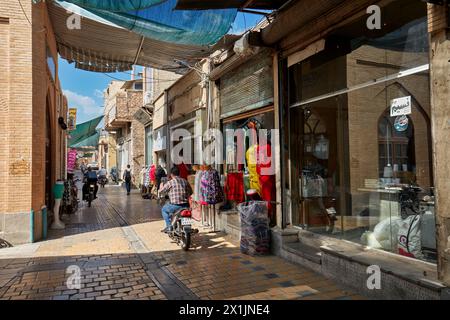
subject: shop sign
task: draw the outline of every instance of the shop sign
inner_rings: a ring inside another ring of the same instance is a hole
[[[395,120],[394,126],[396,131],[399,132],[403,132],[407,130],[409,125],[409,120],[407,116],[405,115],[404,115],[397,117]]]
[[[407,96],[407,97],[398,98],[391,101],[391,117],[395,117],[402,116],[410,115],[412,113],[412,109],[411,96]]]
[[[77,109],[75,108],[71,108],[69,109],[68,124],[68,129],[69,131],[73,131],[76,130],[77,111]]]
[[[153,149],[154,151],[158,151],[165,150],[166,148],[166,140],[167,134],[166,136],[167,127],[163,127],[163,128],[156,130],[155,129],[154,136],[154,140]]]

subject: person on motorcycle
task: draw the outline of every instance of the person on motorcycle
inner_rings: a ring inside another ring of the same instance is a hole
[[[101,168],[98,172],[98,182],[104,187],[107,182],[107,170],[102,167]]]
[[[89,192],[89,187],[91,183],[94,183],[95,187],[94,192],[94,199],[98,198],[97,197],[98,187],[97,183],[98,181],[97,173],[89,166],[87,172],[85,173],[83,189],[83,199],[86,199],[86,196]]]
[[[180,177],[180,173],[179,168],[175,167],[171,169],[170,176],[170,180],[166,183],[161,185],[160,193],[167,193],[169,197],[170,203],[163,206],[162,211],[162,216],[166,224],[166,228],[161,231],[166,233],[171,231],[171,221],[172,215],[181,209],[189,208],[189,197],[193,194],[192,189],[188,181]]]

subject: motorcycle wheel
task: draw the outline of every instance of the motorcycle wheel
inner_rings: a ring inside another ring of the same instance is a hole
[[[182,248],[184,251],[188,251],[190,249],[191,241],[191,233],[182,232]]]
[[[88,207],[92,207],[91,206],[93,200],[93,196],[94,195],[90,194],[88,200]]]

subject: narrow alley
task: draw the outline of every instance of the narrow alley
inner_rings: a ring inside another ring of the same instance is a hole
[[[193,247],[189,252],[185,252],[160,231],[164,224],[160,216],[160,210],[156,202],[142,199],[136,190],[129,198],[123,188],[116,186],[109,186],[99,191],[99,197],[89,209],[84,203],[79,210],[66,221],[66,229],[62,231],[51,230],[47,241],[0,250],[0,300],[23,300],[27,299],[50,300],[99,300],[103,299],[194,300],[243,299],[252,300],[275,299],[337,299],[350,300],[363,298],[347,291],[314,272],[286,262],[276,256],[252,257],[241,254],[238,243],[222,233],[209,233],[203,229],[193,240]],[[81,271],[81,287],[72,290],[67,284],[75,267]]]

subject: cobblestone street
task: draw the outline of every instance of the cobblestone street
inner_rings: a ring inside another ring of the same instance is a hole
[[[359,299],[362,298],[344,290],[332,282],[311,271],[289,263],[275,256],[263,257],[252,257],[241,254],[237,243],[221,233],[209,233],[203,229],[193,240],[193,250],[185,252],[160,231],[164,224],[160,216],[160,209],[154,201],[144,200],[135,192],[128,198],[122,188],[110,186],[99,191],[99,197],[89,209],[83,204],[78,212],[67,220],[65,231],[50,231],[49,240],[34,244],[0,250],[0,300],[43,299],[47,300],[110,299],[148,299],[152,300],[211,299]],[[67,282],[71,274],[67,272],[70,266],[78,266],[81,271],[81,289],[68,289]]]

